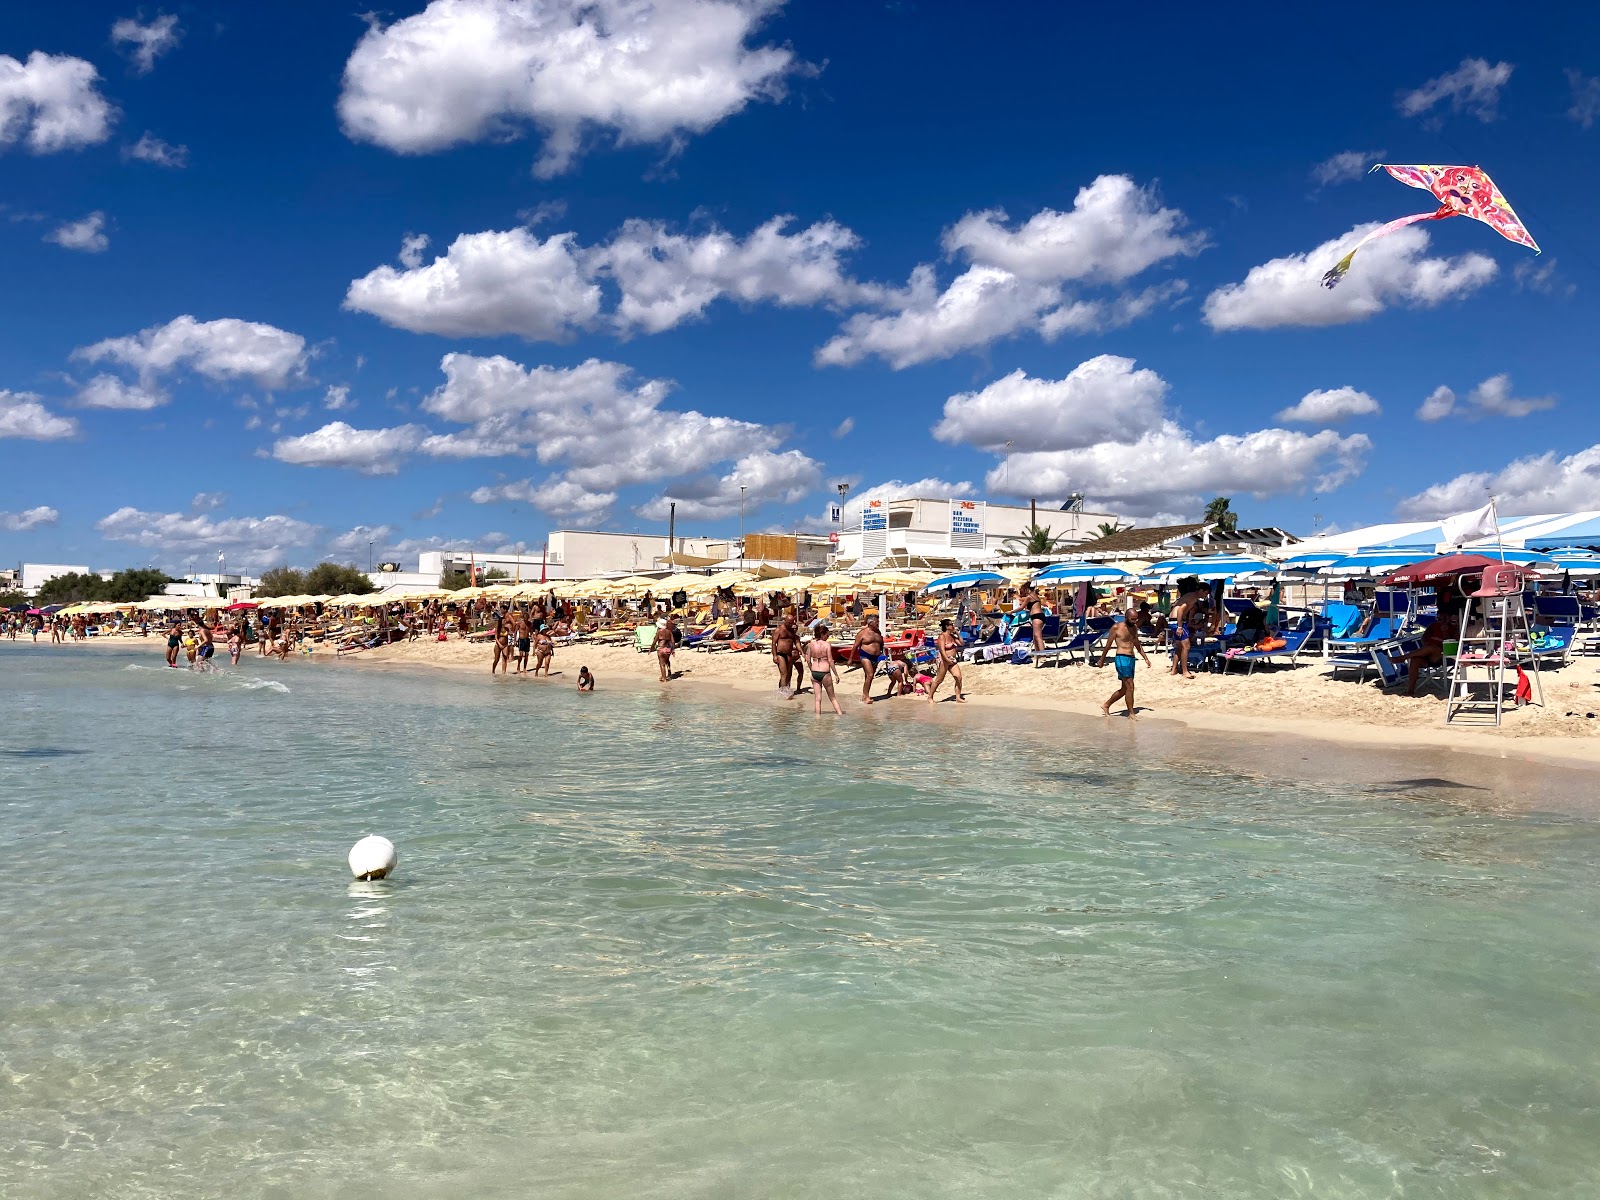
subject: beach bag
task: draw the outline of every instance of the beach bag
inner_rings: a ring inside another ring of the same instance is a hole
[[[1031,648],[1017,648],[1011,655],[1009,661],[1013,664],[1021,665],[1026,664],[1031,661]]]

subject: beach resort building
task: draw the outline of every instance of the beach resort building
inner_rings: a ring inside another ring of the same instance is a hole
[[[860,518],[838,532],[835,566],[848,571],[895,566],[917,568],[956,569],[995,558],[1017,544],[1035,523],[1060,540],[1063,549],[1101,536],[1101,526],[1124,525],[1128,521],[1111,513],[1038,506],[997,504],[974,499],[908,497],[871,500],[862,510]]]

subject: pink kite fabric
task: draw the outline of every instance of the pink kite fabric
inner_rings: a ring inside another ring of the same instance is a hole
[[[1478,167],[1438,165],[1381,165],[1395,180],[1431,193],[1442,202],[1436,210],[1394,220],[1370,232],[1323,277],[1323,287],[1333,288],[1349,269],[1355,253],[1368,243],[1413,223],[1457,216],[1467,216],[1487,224],[1509,240],[1539,252],[1539,247],[1488,175]]]

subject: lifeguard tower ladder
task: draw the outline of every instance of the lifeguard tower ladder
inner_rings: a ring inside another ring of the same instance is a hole
[[[1531,668],[1533,693],[1539,706],[1544,704],[1537,657],[1532,654],[1533,636],[1523,597],[1522,572],[1510,564],[1499,563],[1485,568],[1477,591],[1466,593],[1457,652],[1452,669],[1445,721],[1500,727],[1508,689],[1515,700],[1518,660],[1526,654]],[[1464,586],[1470,577],[1462,576],[1459,581]]]

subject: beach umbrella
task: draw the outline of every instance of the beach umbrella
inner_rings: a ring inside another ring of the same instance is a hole
[[[939,576],[922,586],[921,591],[925,593],[944,593],[969,589],[976,587],[987,587],[1008,582],[1005,576],[995,571],[971,570]]]
[[[237,601],[226,606],[225,611],[238,611],[254,609],[260,606],[257,603],[252,601]]]
[[[1469,572],[1480,572],[1488,567],[1500,565],[1500,560],[1473,553],[1456,553],[1432,558],[1400,567],[1383,578],[1380,584],[1412,587]],[[1531,568],[1518,564],[1510,564],[1520,574],[1530,576],[1537,574]]]
[[[1148,574],[1164,582],[1192,576],[1203,581],[1211,581],[1274,573],[1279,569],[1276,565],[1264,559],[1243,555],[1218,555],[1198,558],[1172,560],[1156,564]]]
[[[1600,574],[1600,555],[1586,548],[1576,547],[1564,547],[1549,551],[1552,566],[1571,575],[1582,576],[1590,576]]]
[[[1337,559],[1318,570],[1318,574],[1334,577],[1366,576],[1376,574],[1384,574],[1405,566],[1435,557],[1437,553],[1430,547],[1381,546],[1362,549]]]
[[[1322,551],[1297,554],[1278,561],[1280,569],[1291,570],[1318,570],[1348,556],[1345,551]]]
[[[996,569],[1006,578],[1008,583],[1014,586],[1027,581],[1034,576],[1035,572],[1034,568],[1020,567],[1001,567]]]
[[[1048,568],[1033,578],[1034,585],[1055,587],[1074,585],[1079,583],[1132,581],[1136,578],[1132,573],[1109,564],[1093,563],[1062,563]]]
[[[1524,566],[1545,567],[1554,566],[1556,561],[1553,556],[1545,553],[1501,545],[1491,546],[1476,545],[1471,548],[1470,553],[1480,554],[1496,561],[1502,561]]]

